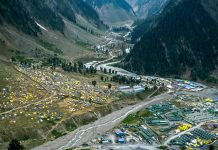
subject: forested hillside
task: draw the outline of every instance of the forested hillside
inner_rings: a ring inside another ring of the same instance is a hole
[[[134,47],[129,56],[125,60],[125,68],[139,73],[143,73],[152,75],[157,74],[163,76],[175,75],[173,76],[184,75],[189,76],[195,80],[198,78],[202,80],[207,79],[211,80],[210,73],[217,67],[218,63],[218,24],[213,10],[218,7],[216,0],[211,0],[208,2],[197,0],[198,1],[188,0],[179,0],[175,1],[171,1],[156,22],[151,28]]]
[[[169,0],[137,0],[133,1],[131,0],[127,0],[127,1],[132,7],[134,11],[137,16],[137,19],[132,26],[134,27],[133,31],[131,34],[131,38],[133,43],[137,41],[142,37],[144,33],[148,31],[152,25],[157,19],[157,18],[161,13],[167,4],[168,4]]]

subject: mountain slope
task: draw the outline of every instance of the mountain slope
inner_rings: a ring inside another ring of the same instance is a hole
[[[101,26],[101,22],[98,15],[94,9],[93,9],[88,5],[82,1],[78,0],[69,0],[71,1],[63,0],[64,1],[52,0],[47,1],[45,0],[14,0],[6,1],[8,0],[4,0],[0,1],[0,17],[1,23],[4,19],[7,23],[14,25],[19,29],[28,34],[36,34],[39,30],[33,20],[36,20],[53,29],[56,30],[63,32],[64,28],[64,23],[62,17],[62,16],[74,23],[76,23],[76,14],[78,14],[84,17],[88,20],[92,22],[97,26]]]
[[[170,0],[138,0],[134,1],[130,0],[127,0],[128,2],[133,8],[136,14],[138,19],[133,25],[136,28],[134,28],[132,33],[131,34],[131,38],[133,42],[134,42],[138,41],[145,32],[147,32],[152,25],[155,21],[156,19],[161,13],[169,1]]]
[[[134,11],[139,18],[146,18],[151,17],[155,15],[159,14],[169,0],[126,0],[132,7]]]
[[[105,21],[103,22],[109,25],[119,24],[119,23],[131,21],[135,19],[135,16],[134,11],[133,11],[131,6],[124,0],[85,0],[86,4],[87,3],[94,8],[95,8],[98,13],[99,13],[101,20]]]
[[[187,76],[191,76],[194,80],[198,77],[201,79],[205,79],[209,77],[209,73],[214,70],[215,70],[218,64],[218,27],[217,20],[213,17],[217,15],[217,10],[214,15],[214,7],[218,7],[216,0],[210,0],[210,3],[207,3],[203,0],[194,1],[192,0],[179,0],[175,1],[172,1],[169,3],[156,23],[142,38],[134,47],[129,56],[125,60],[125,67],[137,72],[149,74],[170,75],[182,75],[186,73]],[[209,13],[207,12],[213,12],[213,16]]]
[[[84,45],[95,43],[97,43],[102,39],[98,36],[103,33],[99,29],[105,28],[105,26],[100,19],[97,12],[91,7],[83,1],[79,0],[35,0],[0,0],[0,40],[4,41],[4,45],[1,43],[1,53],[3,50],[10,49],[17,50],[25,52],[25,54],[33,54],[32,51],[39,49],[45,51],[46,53],[50,51],[46,46],[45,48],[45,42],[48,45],[54,45],[54,49],[62,49],[64,56],[73,57],[85,53],[90,53]]]

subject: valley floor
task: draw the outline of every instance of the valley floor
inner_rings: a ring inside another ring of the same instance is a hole
[[[92,137],[96,137],[103,134],[108,131],[111,130],[122,122],[122,120],[126,118],[129,114],[135,113],[150,106],[173,99],[178,90],[179,92],[180,90],[180,94],[183,93],[189,95],[196,95],[206,97],[212,97],[216,95],[217,91],[216,89],[206,89],[205,90],[206,86],[196,83],[197,84],[192,86],[202,86],[203,88],[198,91],[192,92],[196,89],[190,90],[183,87],[169,91],[167,92],[172,94],[167,94],[167,93],[159,95],[155,97],[149,97],[153,95],[153,93],[146,99],[139,103],[132,106],[128,106],[120,110],[114,112],[101,118],[96,121],[85,126],[80,127],[76,130],[68,134],[53,141],[44,144],[38,147],[34,148],[35,150],[46,149],[58,149],[62,150],[74,147],[75,148],[80,146],[88,142],[94,138]],[[110,69],[115,69],[117,72],[117,74],[131,76],[138,76],[135,74],[133,74],[121,69],[113,67],[108,67],[106,66],[112,63],[108,63],[104,64],[103,62],[98,63],[96,62],[92,63],[88,63],[88,65],[95,65],[104,66],[104,68]],[[177,137],[197,128],[198,128],[204,124],[206,122],[199,124],[190,129],[175,136],[170,136],[170,138],[166,140],[164,145],[167,145],[169,142]],[[99,147],[94,144],[93,148],[99,149],[103,148],[107,149],[112,148],[120,148],[124,147],[119,145],[115,146],[115,145],[110,146],[104,145],[100,145]],[[166,84],[171,85],[173,81],[175,79],[171,79],[172,81],[171,81],[167,79],[160,78],[159,81],[161,81]],[[162,146],[157,144],[152,148],[155,148],[159,146]],[[153,147],[148,145],[148,149]],[[149,78],[149,77],[140,77],[143,78]],[[100,67],[96,67],[99,69],[100,71]],[[150,78],[154,78],[155,77],[151,77]]]
[[[85,126],[79,128],[75,131],[69,134],[54,141],[50,142],[47,143],[41,146],[34,148],[34,150],[38,150],[43,149],[47,150],[52,149],[58,149],[62,150],[70,148],[79,146],[86,142],[90,140],[94,137],[107,131],[113,128],[118,124],[126,117],[130,114],[138,111],[143,108],[147,107],[151,105],[166,100],[164,99],[169,99],[171,96],[168,94],[163,94],[152,99],[148,99],[143,102],[137,104],[132,106],[129,106],[118,111],[116,111],[106,116],[101,118],[95,122]]]
[[[0,77],[1,82],[0,87],[2,91],[0,95],[0,149],[7,149],[9,141],[13,138],[17,138],[27,149],[42,150],[60,149],[59,150],[80,148],[109,149],[122,149],[140,147],[144,148],[140,142],[135,145],[129,144],[125,145],[115,144],[102,145],[91,142],[94,138],[107,132],[112,130],[121,124],[124,119],[133,114],[157,104],[167,102],[175,97],[175,95],[184,94],[210,98],[217,95],[217,89],[211,89],[201,84],[188,81],[147,76],[137,75],[120,68],[111,66],[121,61],[116,56],[123,51],[117,50],[123,46],[130,47],[132,45],[118,40],[114,37],[121,36],[114,33],[110,33],[105,37],[105,41],[96,46],[95,52],[97,55],[110,57],[104,60],[102,56],[97,60],[87,58],[81,59],[86,61],[85,67],[93,67],[97,69],[97,73],[77,72],[66,72],[58,66],[54,71],[50,67],[34,68],[25,66],[18,63],[11,64],[10,62],[0,62]],[[171,140],[180,136],[172,134],[161,143],[151,144],[144,142],[146,149],[154,149],[162,144],[167,146]],[[124,82],[110,80],[115,76],[131,79],[140,80],[140,83],[135,83],[131,86]],[[115,48],[109,49],[112,43],[118,43]],[[191,130],[201,126],[204,124],[198,124],[189,130]],[[104,51],[106,48],[110,51],[108,53]],[[178,134],[182,135],[188,131]],[[138,94],[137,90],[142,90]],[[73,61],[78,58],[72,58]],[[199,103],[200,106],[205,103]]]

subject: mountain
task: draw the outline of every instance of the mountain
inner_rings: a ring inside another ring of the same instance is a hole
[[[152,17],[153,16],[159,14],[164,7],[167,3],[170,0],[126,0],[132,7],[134,11],[138,18],[143,18],[143,19]]]
[[[137,16],[137,20],[133,23],[134,28],[131,34],[131,38],[132,42],[134,42],[138,41],[145,32],[147,32],[155,21],[156,19],[161,13],[169,1],[170,0],[137,0],[133,1],[131,0],[127,0],[127,1],[133,8]]]
[[[198,79],[204,80],[214,78],[209,75],[215,70],[217,70],[218,60],[218,10],[218,1],[214,0],[204,1],[206,0],[176,0],[170,2],[163,11],[163,12],[157,19],[148,32],[146,32],[138,43],[134,47],[130,54],[126,58],[124,62],[125,68],[135,72],[153,75],[156,74],[163,76],[168,75],[190,77],[194,80]]]
[[[78,54],[86,53],[84,46],[93,43],[98,43],[100,39],[99,35],[102,34],[101,29],[105,29],[106,27],[101,20],[97,12],[88,4],[81,0],[23,0],[0,0],[0,40],[5,42],[4,44],[0,43],[2,48],[1,47],[1,51],[6,51],[7,48],[10,49],[22,51],[28,54],[32,54],[31,51],[35,51],[35,49],[39,49],[50,53],[52,49],[47,47],[49,45],[53,45],[53,49],[61,49],[63,53],[70,57],[74,56]],[[5,53],[9,53],[9,49],[8,51]]]
[[[130,35],[132,36],[130,36],[131,38],[131,42],[134,43],[138,42],[143,35],[152,27],[153,23],[155,23],[156,17],[151,17],[149,18],[136,20],[133,24],[132,26],[134,27]]]
[[[124,0],[85,0],[85,2],[89,4],[91,6],[97,11],[100,16],[101,20],[105,21],[103,22],[109,25],[119,24],[124,22],[128,22],[133,20],[135,19],[135,15],[134,11],[133,11],[131,6]]]
[[[14,25],[19,29],[28,34],[33,34],[35,35],[39,30],[39,29],[36,24],[33,20],[34,19],[50,27],[55,30],[59,30],[59,31],[63,32],[64,28],[64,24],[63,20],[61,16],[62,16],[75,23],[76,23],[76,14],[78,14],[84,17],[98,26],[99,26],[101,22],[98,15],[94,9],[93,9],[88,5],[82,1],[78,0],[71,0],[69,1],[65,0],[61,1],[55,0],[37,0],[39,1],[31,0],[13,0],[9,1],[5,0],[0,1],[0,13],[1,11],[0,17],[1,23],[3,19],[4,20],[8,23]]]

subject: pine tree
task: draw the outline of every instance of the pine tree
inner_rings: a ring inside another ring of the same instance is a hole
[[[17,139],[13,139],[10,143],[8,149],[9,150],[24,150],[24,146],[20,144],[20,143]]]

